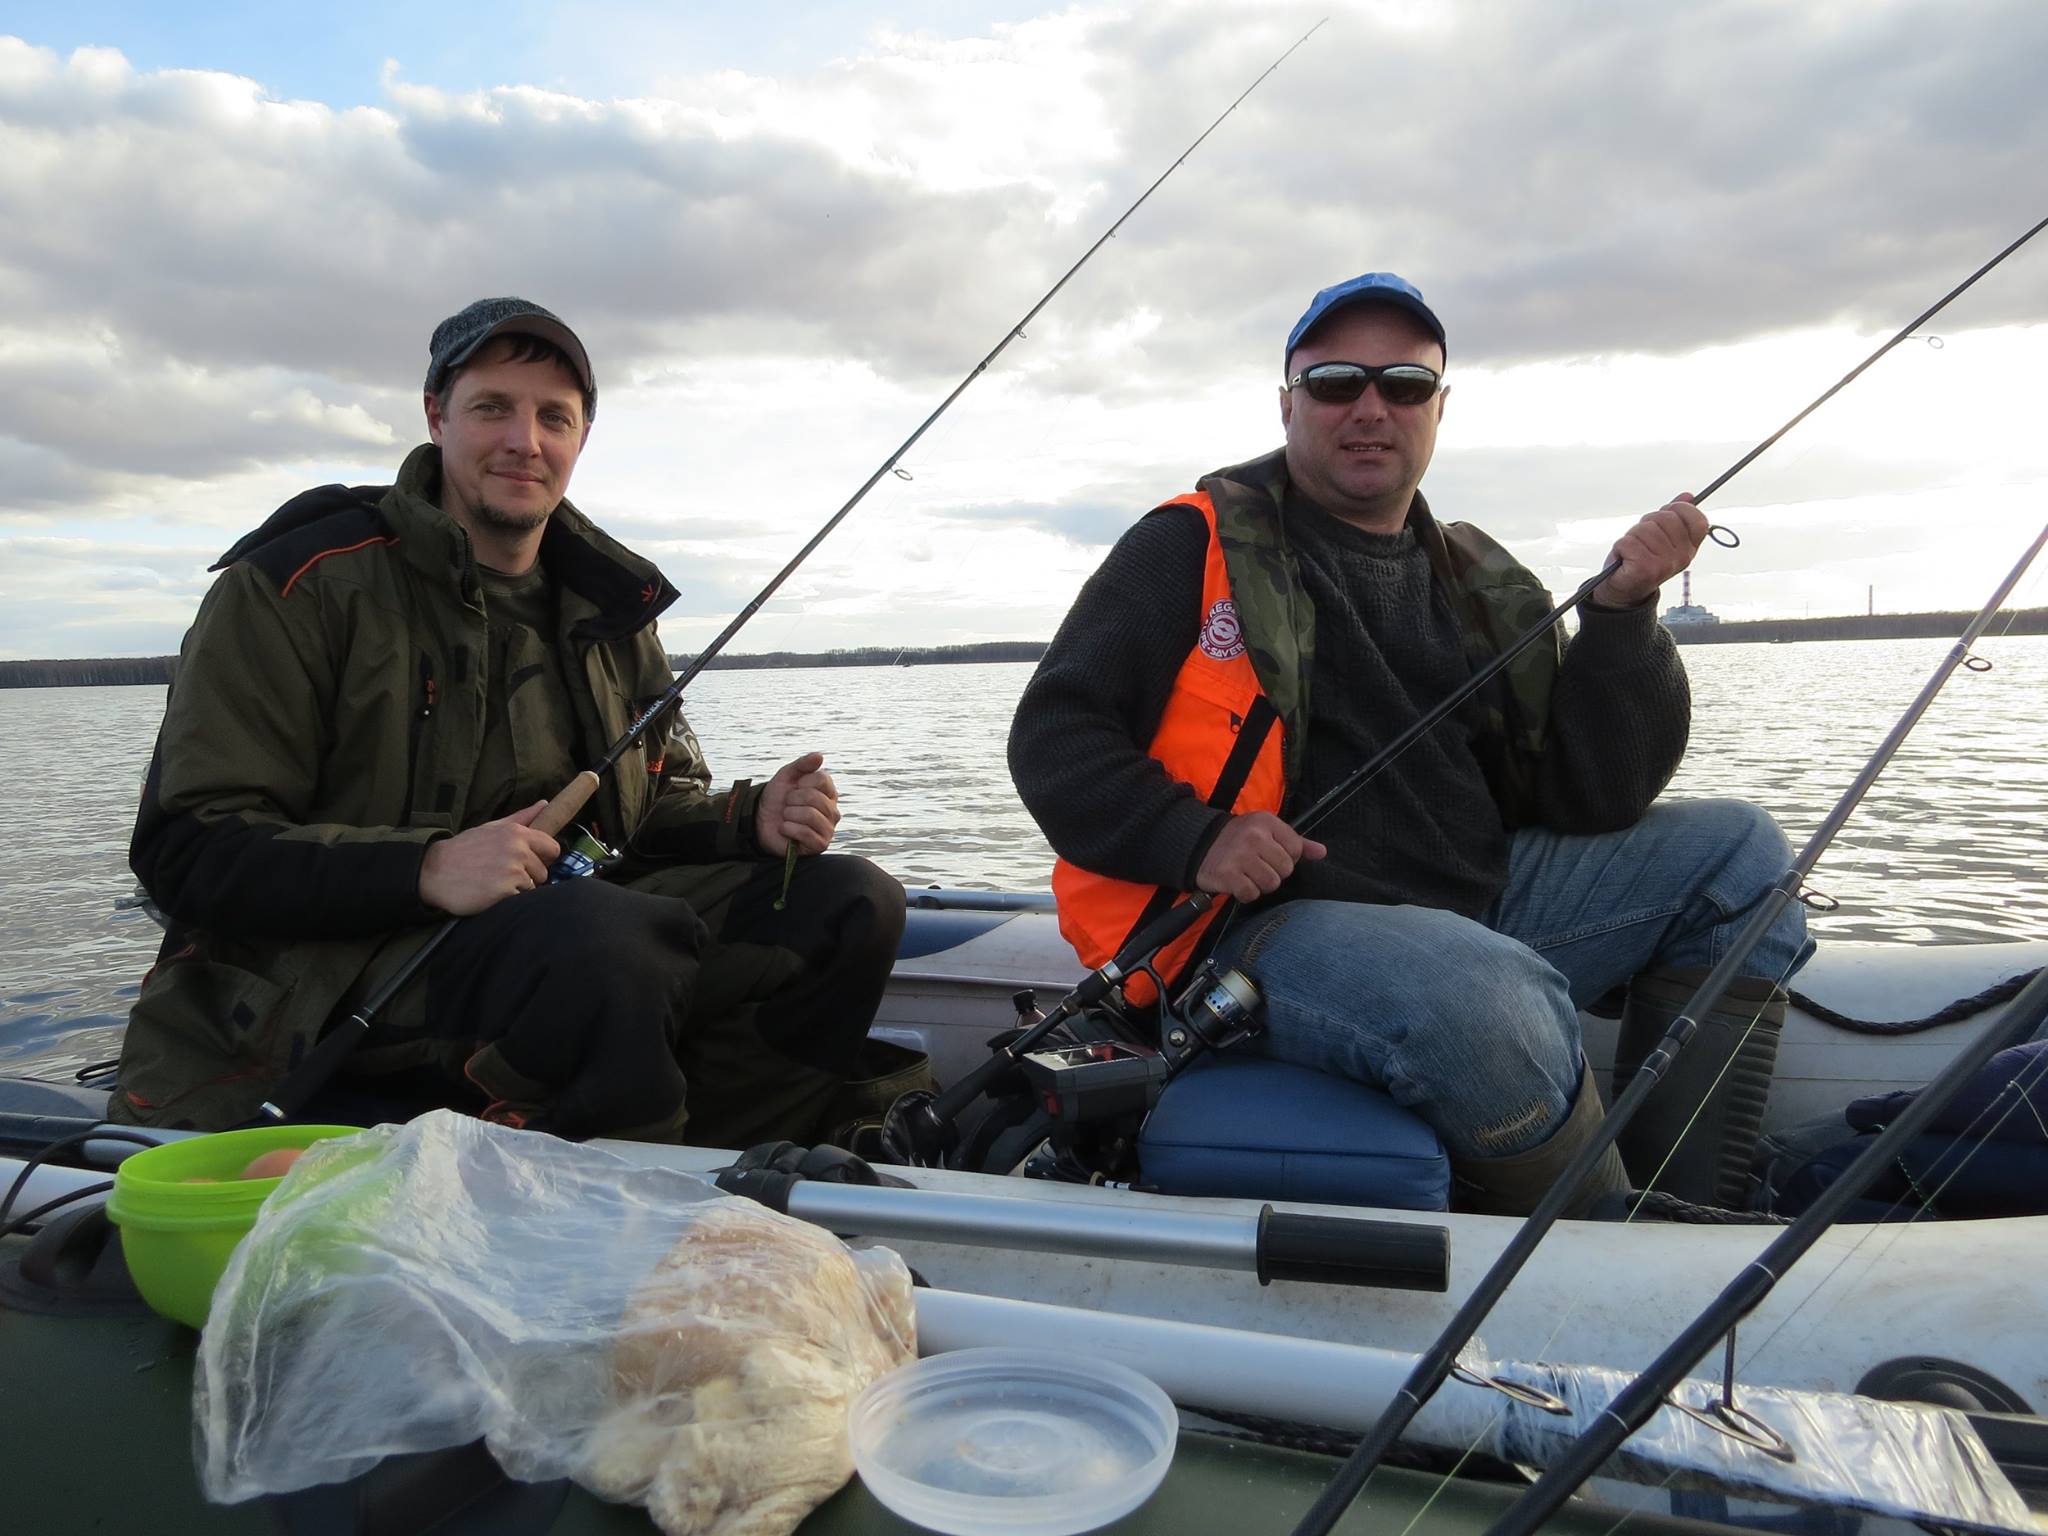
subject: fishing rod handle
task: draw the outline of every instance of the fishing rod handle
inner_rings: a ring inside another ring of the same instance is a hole
[[[1132,936],[1112,960],[1080,984],[1073,995],[1082,1005],[1093,1004],[1112,985],[1125,979],[1131,971],[1186,932],[1202,914],[1225,899],[1214,893],[1197,891],[1161,914]],[[1105,978],[1105,984],[1093,995],[1083,995],[1098,978]]]
[[[596,770],[586,769],[580,772],[551,799],[531,824],[534,829],[557,838],[575,819],[597,790],[600,782]]]
[[[992,1050],[987,1059],[938,1094],[927,1107],[926,1112],[934,1123],[928,1129],[944,1131],[942,1146],[951,1144],[953,1122],[960,1113],[976,1101],[1014,1060],[1012,1049]],[[1028,1033],[1014,1044],[1027,1048],[1032,1036]]]
[[[1088,975],[1054,1008],[1005,1045],[993,1050],[987,1059],[955,1083],[939,1092],[926,1107],[927,1130],[943,1132],[943,1145],[951,1145],[951,1123],[992,1085],[1003,1071],[1069,1019],[1106,996],[1116,982],[1114,961]]]
[[[1084,977],[1053,1010],[921,1108],[918,1135],[939,1147],[950,1146],[954,1138],[953,1123],[959,1114],[975,1102],[1008,1067],[1067,1020],[1103,1000],[1128,977],[1130,971],[1187,930],[1200,915],[1220,899],[1211,893],[1199,893],[1167,910],[1130,939],[1113,959]]]
[[[285,1122],[300,1111],[308,1100],[331,1080],[343,1062],[369,1034],[370,1010],[363,1007],[329,1031],[279,1085],[275,1092],[260,1105],[257,1124]]]
[[[288,1072],[272,1096],[260,1105],[257,1124],[281,1122],[291,1117],[336,1074],[345,1058],[368,1036],[372,1020],[404,988],[460,924],[461,918],[448,917],[368,998],[317,1042],[313,1049]]]
[[[369,1034],[372,1020],[435,953],[461,920],[453,917],[442,924],[359,1008],[328,1032],[283,1080],[274,1094],[259,1106],[259,1122],[283,1122],[292,1116],[337,1073],[342,1063]],[[600,785],[598,772],[588,769],[579,772],[538,814],[530,826],[554,838],[575,820]]]

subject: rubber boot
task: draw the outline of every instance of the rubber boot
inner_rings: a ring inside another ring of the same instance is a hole
[[[1582,1065],[1582,1081],[1567,1118],[1544,1143],[1521,1153],[1495,1158],[1457,1157],[1452,1163],[1458,1186],[1455,1208],[1480,1214],[1525,1215],[1532,1211],[1575,1155],[1591,1140],[1604,1120],[1604,1109],[1589,1065]],[[1582,1217],[1598,1197],[1630,1188],[1621,1155],[1610,1145],[1590,1171],[1563,1212],[1566,1217]]]
[[[1785,1014],[1786,994],[1761,978],[1737,978],[1714,1008],[1696,1020],[1699,1027],[1626,1127],[1619,1142],[1626,1163],[1648,1187],[1687,1201],[1738,1210],[1745,1206]],[[1616,1048],[1614,1094],[1618,1098],[1707,975],[1703,967],[1647,972],[1631,981]]]

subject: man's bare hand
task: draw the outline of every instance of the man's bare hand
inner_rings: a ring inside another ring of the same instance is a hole
[[[548,804],[540,801],[512,815],[473,827],[459,834],[430,844],[420,867],[419,890],[422,902],[456,916],[475,915],[505,898],[543,885],[560,850],[555,839],[529,825]]]
[[[1278,817],[1268,812],[1254,812],[1232,817],[1214,841],[1198,867],[1197,888],[1248,903],[1273,892],[1293,872],[1299,862],[1318,860],[1326,855],[1326,846],[1301,836]]]
[[[823,769],[824,754],[812,751],[777,770],[766,784],[756,812],[756,842],[764,852],[780,857],[794,844],[800,854],[821,854],[830,844],[840,817],[835,782]]]
[[[1706,515],[1694,505],[1691,493],[1682,493],[1640,520],[1614,546],[1610,555],[1621,558],[1622,568],[1593,591],[1591,599],[1605,608],[1633,607],[1653,595],[1669,578],[1687,569],[1706,536],[1710,525]]]

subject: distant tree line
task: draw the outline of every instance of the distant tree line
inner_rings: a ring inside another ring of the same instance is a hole
[[[708,670],[815,667],[838,667],[1038,661],[1047,647],[1043,641],[1006,641],[916,648],[870,646],[815,653],[779,652],[739,655],[723,654],[710,661]],[[155,657],[0,661],[0,688],[168,684],[176,658],[172,656]],[[688,656],[670,657],[671,664],[679,668],[692,659]]]
[[[1954,636],[1973,615],[1964,612],[1865,615],[1673,625],[1674,638],[1684,645],[1767,641]],[[1048,647],[1041,641],[999,641],[931,647],[866,646],[811,653],[785,651],[717,656],[707,670],[1036,662]],[[0,661],[0,688],[168,684],[176,657]],[[2048,607],[2012,611],[1991,625],[1990,634],[2048,634]],[[669,663],[679,670],[693,659],[688,655],[672,655]]]
[[[1037,662],[1047,649],[1046,641],[1002,641],[931,647],[870,646],[840,649],[820,653],[778,652],[739,655],[721,654],[709,662],[706,670],[817,667],[1014,662]],[[671,665],[680,668],[694,659],[688,655],[670,657]]]
[[[157,657],[0,661],[0,688],[168,684],[176,658],[170,655]]]
[[[1679,644],[1717,644],[1899,638],[1956,638],[1975,615],[1970,610],[1698,623],[1674,623],[1667,627]],[[2048,635],[2048,607],[2009,611],[1994,620],[1984,633],[1987,639],[2007,634]]]

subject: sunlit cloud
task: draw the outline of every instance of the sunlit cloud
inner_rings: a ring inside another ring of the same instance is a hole
[[[1322,11],[1237,0],[1079,8],[950,30],[872,27],[810,57],[788,43],[735,65],[707,50],[701,19],[600,2],[526,54],[560,63],[444,84],[396,39],[370,102],[310,100],[253,71],[141,68],[114,45],[61,51],[0,37],[0,536],[9,545],[0,656],[172,649],[220,548],[308,483],[386,481],[421,430],[418,390],[433,322],[481,292],[524,292],[568,316],[598,359],[601,410],[572,494],[582,508],[660,561],[684,594],[662,627],[672,650],[702,644],[858,486],[1202,127]],[[1336,15],[1177,172],[795,575],[737,644],[741,650],[1044,637],[1120,530],[1212,469],[1274,446],[1280,338],[1315,288],[1370,266],[1413,276],[1450,325],[1452,394],[1428,493],[1440,514],[1485,525],[1561,587],[1576,583],[1632,515],[1717,473],[2029,222],[2048,131],[2035,65],[2048,51],[2048,9],[1998,0],[1958,13],[1931,0],[1784,7],[1734,0],[1607,8],[1357,1]],[[1807,423],[1715,499],[1743,547],[1703,555],[1698,579],[1726,615],[1965,602],[1995,550],[2048,499],[2048,444],[2034,422],[2048,313],[2048,250],[2023,253]]]

